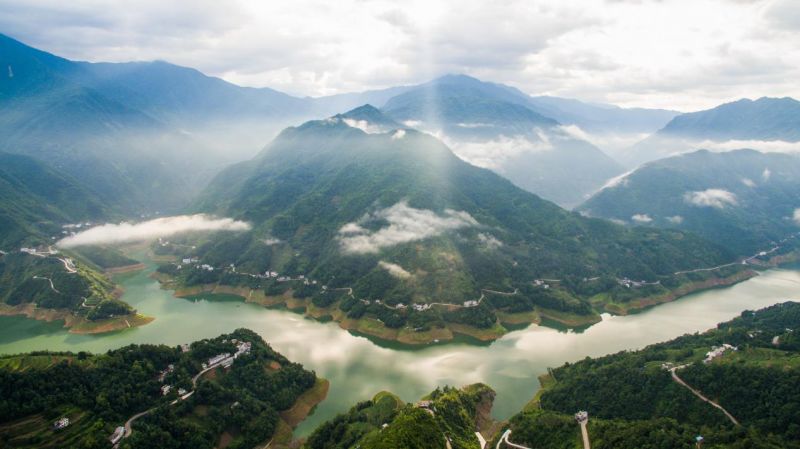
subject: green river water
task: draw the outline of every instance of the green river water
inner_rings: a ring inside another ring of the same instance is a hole
[[[800,301],[800,266],[770,270],[757,277],[731,287],[702,292],[629,316],[605,316],[602,322],[578,333],[534,325],[508,334],[490,345],[477,345],[461,342],[410,349],[375,342],[340,329],[337,324],[312,321],[290,311],[266,309],[229,296],[203,296],[194,300],[176,298],[148,276],[156,266],[149,262],[146,270],[116,279],[125,289],[123,299],[144,314],[156,317],[155,321],[143,327],[101,335],[76,335],[67,333],[60,323],[45,323],[21,317],[0,317],[0,354],[17,353],[43,349],[100,352],[132,343],[161,343],[173,345],[216,336],[243,326],[256,331],[279,352],[331,381],[329,396],[296,431],[297,436],[306,435],[321,422],[382,390],[391,391],[412,402],[439,385],[461,385],[482,381],[498,391],[493,415],[503,420],[519,410],[539,389],[537,376],[565,362],[641,347],[688,333],[705,330],[746,310],[760,308],[791,299]]]

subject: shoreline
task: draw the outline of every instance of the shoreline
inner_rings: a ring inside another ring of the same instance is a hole
[[[148,267],[143,263],[136,263],[138,264],[124,265],[126,266],[113,267],[104,269],[104,273],[107,275],[113,275],[134,272],[143,270]]]
[[[268,296],[261,290],[218,284],[205,284],[189,287],[180,287],[172,277],[154,272],[151,277],[159,282],[162,289],[173,290],[173,297],[184,298],[204,294],[222,294],[239,296],[246,302],[260,305],[269,308],[285,308],[293,312],[318,321],[335,321],[339,327],[351,333],[391,344],[405,345],[413,348],[434,344],[447,343],[462,339],[473,340],[475,344],[488,344],[510,332],[534,324],[557,328],[587,328],[603,320],[598,311],[589,315],[578,315],[537,307],[532,311],[518,313],[496,312],[498,319],[493,327],[486,329],[477,328],[462,324],[446,322],[445,327],[418,332],[408,328],[391,329],[375,318],[365,317],[358,319],[347,318],[344,312],[336,308],[337,302],[325,308],[315,307],[310,299],[301,299],[293,297],[290,290],[280,296]],[[626,315],[641,312],[655,306],[674,301],[688,295],[702,291],[731,286],[759,275],[757,270],[750,268],[726,277],[685,283],[668,292],[653,296],[640,297],[625,303],[608,303],[603,305],[601,311],[618,315]],[[798,259],[793,257],[775,264],[771,259],[769,268]],[[552,322],[556,326],[548,326],[547,321]]]
[[[29,303],[15,306],[10,306],[6,304],[0,304],[0,316],[24,316],[31,319],[48,322],[63,321],[63,326],[72,334],[98,334],[118,331],[145,325],[155,320],[155,318],[139,314],[134,314],[95,321],[90,321],[67,310],[61,309],[50,309],[38,308],[33,304]]]

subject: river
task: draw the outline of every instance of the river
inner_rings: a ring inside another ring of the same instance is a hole
[[[800,266],[771,270],[735,286],[702,292],[629,316],[604,316],[603,321],[579,333],[534,325],[508,334],[490,345],[476,345],[460,342],[414,349],[405,349],[380,344],[340,329],[336,323],[322,323],[306,319],[290,311],[265,309],[230,296],[208,295],[195,299],[177,299],[148,276],[156,266],[148,261],[146,270],[120,276],[117,280],[125,289],[123,299],[144,314],[156,317],[155,321],[143,327],[101,335],[77,335],[66,332],[60,323],[45,323],[21,317],[0,317],[0,355],[38,350],[103,351],[132,343],[161,343],[174,345],[214,336],[242,327],[256,331],[277,350],[292,360],[299,362],[331,382],[329,396],[296,431],[296,436],[306,435],[323,421],[382,390],[392,391],[408,401],[414,401],[437,386],[447,384],[457,386],[481,381],[491,385],[497,392],[494,415],[502,420],[519,410],[538,390],[537,376],[565,362],[641,347],[688,333],[702,331],[736,316],[743,310],[760,308],[791,299],[800,300]]]

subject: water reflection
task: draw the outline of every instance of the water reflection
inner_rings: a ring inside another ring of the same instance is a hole
[[[72,335],[60,329],[58,323],[43,323],[16,317],[0,317],[0,353],[14,353],[40,349],[102,351],[131,343],[164,343],[173,345],[213,336],[241,327],[256,330],[276,349],[291,359],[304,364],[332,382],[329,397],[299,429],[297,434],[305,434],[321,422],[382,390],[391,390],[406,400],[414,400],[439,385],[461,385],[480,381],[492,385],[498,393],[494,414],[502,419],[519,410],[533,395],[538,388],[537,376],[564,362],[641,347],[686,333],[704,330],[739,314],[742,310],[759,308],[800,296],[800,271],[791,268],[771,271],[733,287],[704,292],[627,317],[604,315],[602,322],[578,332],[534,326],[512,332],[489,346],[478,346],[460,342],[405,351],[392,344],[380,344],[342,330],[334,323],[315,322],[284,310],[269,310],[228,297],[210,298],[201,296],[194,300],[177,299],[162,289],[143,272],[124,279],[125,299],[142,312],[158,318],[146,327],[98,336]]]

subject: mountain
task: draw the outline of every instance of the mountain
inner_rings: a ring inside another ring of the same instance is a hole
[[[589,103],[573,99],[548,96],[533,96],[530,100],[531,106],[540,113],[553,118],[565,125],[575,125],[587,133],[602,135],[613,134],[650,134],[660,129],[680,113],[672,110],[640,108],[623,108],[615,105],[599,103]]]
[[[250,221],[254,227],[252,232],[192,243],[198,249],[175,254],[184,257],[198,257],[217,271],[205,271],[194,266],[163,268],[185,284],[227,283],[259,289],[253,293],[273,297],[284,294],[311,299],[322,308],[339,304],[352,319],[378,314],[396,330],[406,332],[406,323],[416,322],[415,329],[444,329],[446,322],[459,322],[486,329],[497,329],[494,310],[531,311],[537,307],[567,311],[595,320],[589,290],[615,291],[629,299],[609,294],[624,303],[637,295],[617,285],[613,278],[671,279],[670,273],[683,269],[714,265],[730,259],[730,254],[683,232],[623,227],[606,221],[581,217],[523,190],[490,171],[465,163],[434,137],[408,128],[370,133],[349,125],[343,117],[368,115],[374,121],[381,113],[369,106],[359,110],[285,130],[256,159],[230,167],[219,174],[196,203],[194,209]],[[445,303],[443,310],[410,311],[399,306]],[[533,281],[553,278],[564,282],[551,288]],[[267,271],[279,273],[283,279],[260,279],[258,275]],[[605,277],[602,283],[590,286],[583,279]],[[315,282],[291,284],[288,278]],[[658,283],[657,290],[668,288]]]
[[[601,186],[608,179],[622,172],[621,167],[592,144],[573,136],[555,120],[537,112],[530,97],[517,90],[501,85],[483,82],[463,75],[450,75],[416,87],[392,98],[383,106],[382,111],[396,120],[441,136],[453,146],[455,152],[465,160],[494,170],[525,189],[568,207],[580,203],[587,195]]]
[[[740,256],[748,256],[772,246],[800,229],[800,157],[792,154],[764,153],[752,150],[741,150],[719,153],[702,150],[649,163],[626,175],[600,191],[577,209],[589,215],[623,221],[633,225],[640,224],[691,231],[728,248]]]
[[[113,212],[76,180],[55,170],[32,158],[25,156],[0,153],[0,246],[6,249],[25,243],[31,243],[49,240],[50,236],[60,235],[64,224],[98,220],[109,217]]]
[[[623,161],[632,166],[674,154],[711,146],[724,144],[730,141],[740,141],[739,146],[768,146],[763,142],[800,142],[800,102],[791,98],[774,98],[764,97],[757,100],[744,99],[724,104],[708,110],[678,115],[653,135],[633,146],[621,157]]]
[[[633,449],[653,446],[690,449],[697,447],[696,436],[701,435],[703,448],[800,448],[800,431],[796,423],[797,412],[800,407],[800,394],[796,387],[800,377],[797,361],[800,345],[796,330],[800,324],[800,303],[787,302],[754,312],[746,310],[738,317],[704,333],[687,335],[637,351],[626,351],[598,358],[588,358],[550,370],[542,379],[543,389],[526,409],[510,419],[508,440],[519,445],[548,449],[580,447],[580,429],[573,416],[580,410],[588,411],[587,431],[593,448]],[[724,408],[736,422],[709,403],[697,397],[698,393]]]
[[[130,213],[176,207],[185,202],[188,196],[202,184],[202,173],[209,168],[207,154],[200,145],[145,113],[108,97],[84,83],[75,82],[75,72],[80,71],[79,64],[33,49],[5,36],[0,36],[0,66],[9,66],[8,76],[0,76],[0,132],[5,137],[0,144],[0,151],[28,155],[47,162],[51,167],[82,180],[86,186],[106,204],[113,204]]]

